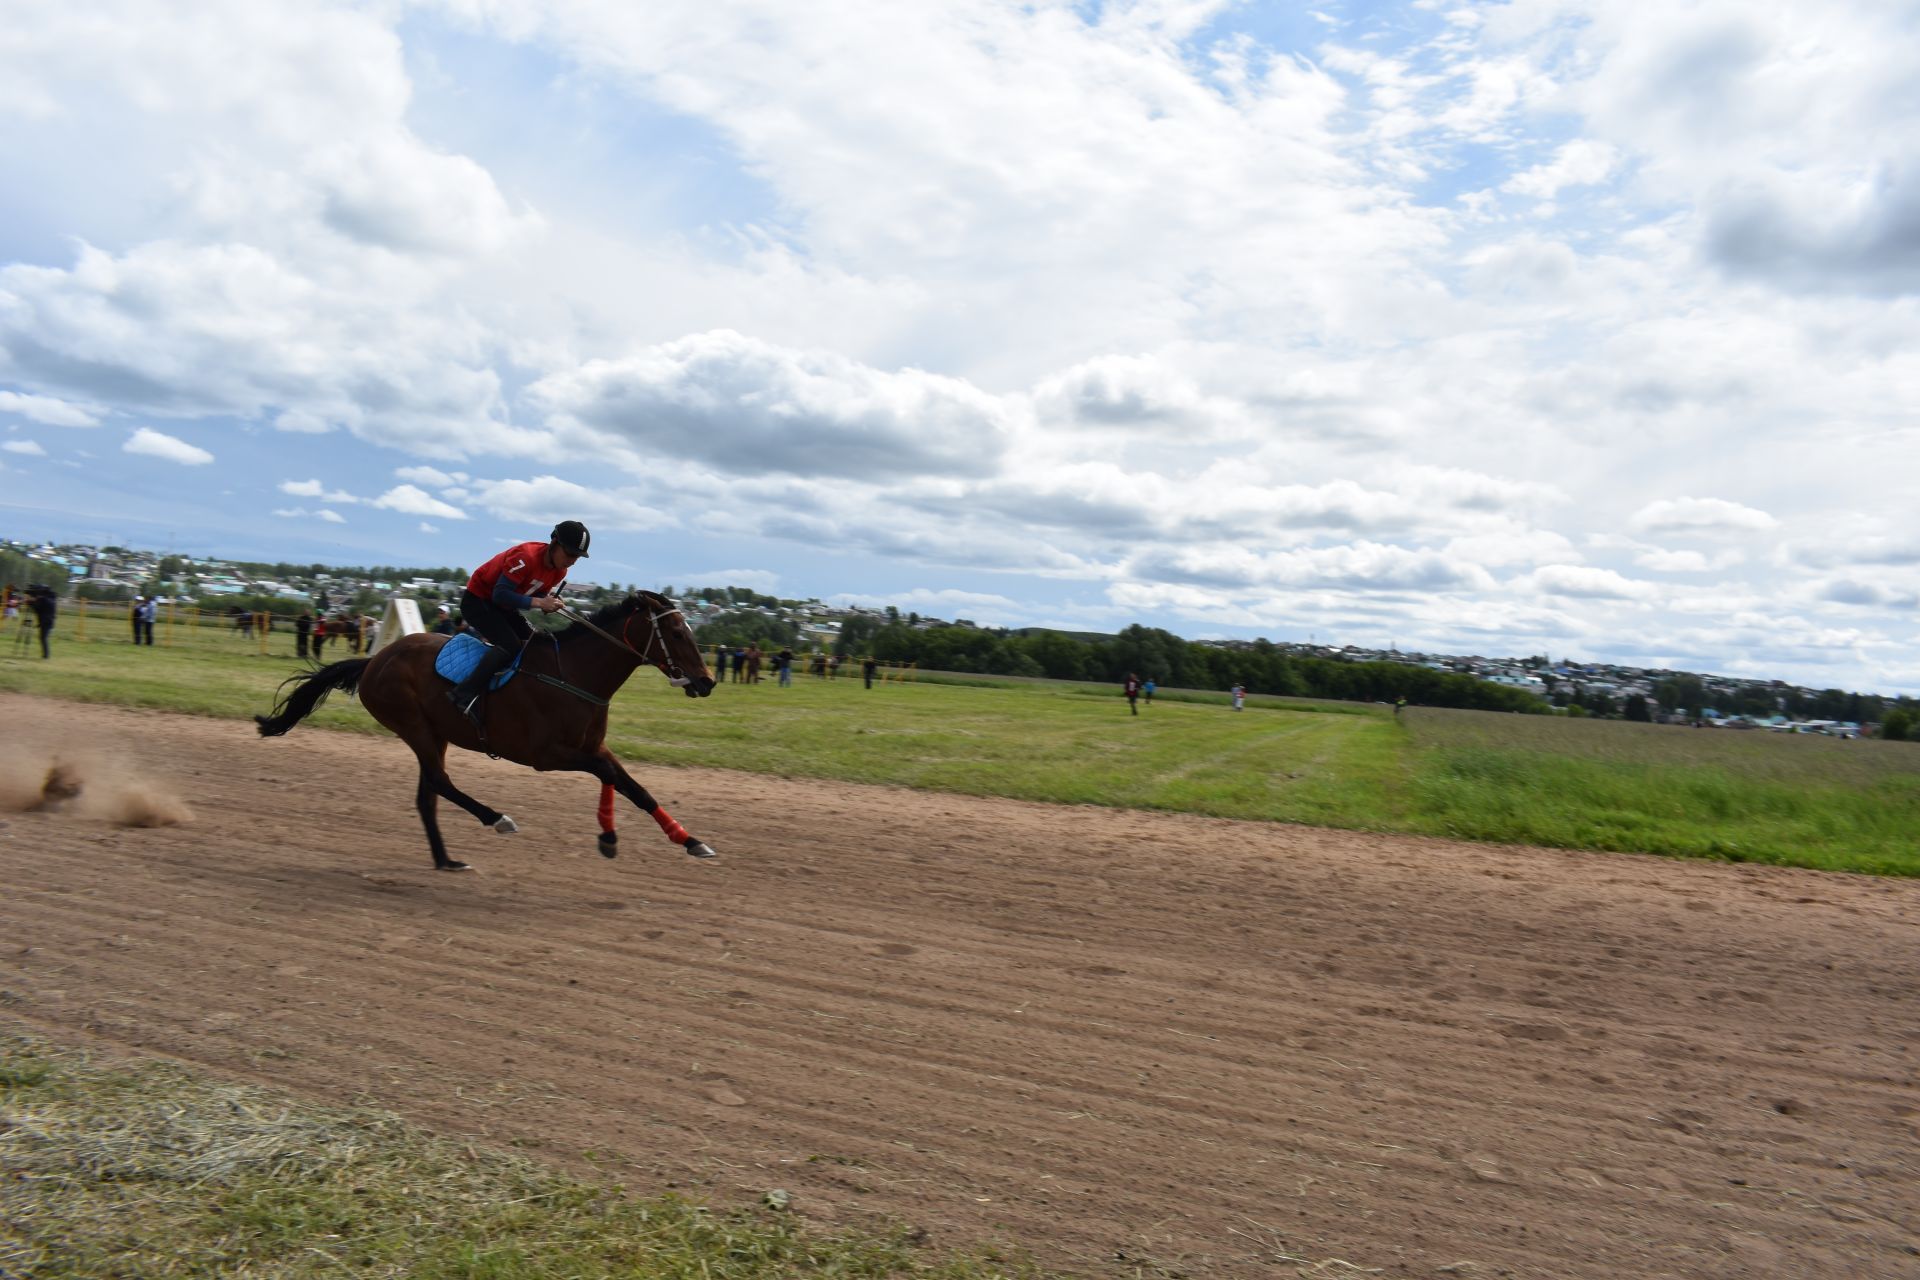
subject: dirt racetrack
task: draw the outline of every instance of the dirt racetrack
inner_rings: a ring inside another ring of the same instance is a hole
[[[1089,1276],[1415,1275],[1563,1277],[1878,1277],[1920,1275],[1920,883],[1015,803],[697,770],[638,769],[663,804],[722,854],[715,864],[688,860],[629,810],[618,862],[593,852],[595,784],[455,753],[456,782],[517,818],[523,833],[501,838],[443,804],[451,851],[478,874],[433,873],[411,806],[412,760],[395,741],[303,729],[267,742],[243,724],[3,696],[6,823],[0,830],[0,1014],[63,1040],[165,1054],[325,1099],[373,1101],[446,1132],[483,1135],[649,1191],[668,1184],[726,1203],[784,1188],[811,1219],[844,1222],[878,1215],[922,1225],[936,1244],[1018,1241],[1047,1264]],[[55,811],[17,811],[56,755],[73,763],[82,792]]]

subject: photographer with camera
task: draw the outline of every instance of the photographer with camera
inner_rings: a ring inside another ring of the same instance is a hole
[[[28,609],[34,614],[37,621],[40,645],[43,659],[50,658],[49,635],[53,627],[57,613],[57,600],[50,588],[39,584],[30,584],[26,591],[27,598],[26,603]]]

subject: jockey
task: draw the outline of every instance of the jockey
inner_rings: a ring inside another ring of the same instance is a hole
[[[457,707],[479,726],[476,703],[495,673],[509,664],[533,631],[521,612],[532,607],[550,614],[563,607],[559,595],[569,569],[589,552],[590,534],[582,523],[569,519],[555,526],[547,542],[531,541],[513,546],[484,563],[473,573],[460,602],[460,612],[472,631],[488,643],[475,669],[447,694]]]

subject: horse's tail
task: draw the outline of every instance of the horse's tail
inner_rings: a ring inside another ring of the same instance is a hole
[[[282,693],[271,715],[254,717],[261,736],[281,736],[314,711],[334,690],[341,690],[352,696],[371,658],[361,657],[336,662],[292,677],[280,686]]]

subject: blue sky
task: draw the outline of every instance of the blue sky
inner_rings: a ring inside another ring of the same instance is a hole
[[[1920,5],[1517,0],[1499,4],[960,3],[832,6],[536,0],[158,5],[88,0],[13,14],[0,71],[0,533],[267,559],[467,565],[570,516],[595,528],[594,577],[649,585],[730,582],[1004,624],[1121,628],[1637,662],[1886,692],[1920,692],[1916,294],[1920,292]]]

